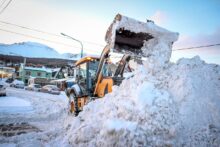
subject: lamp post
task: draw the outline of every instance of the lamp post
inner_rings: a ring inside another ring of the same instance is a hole
[[[83,56],[83,45],[81,41],[74,38],[70,36],[63,33],[60,34],[62,35],[76,41],[80,43],[81,47],[81,59]]]
[[[23,60],[23,64],[22,71],[21,69],[22,75],[21,79],[25,84],[25,71],[26,61],[26,57],[25,57],[21,55],[16,53],[10,52],[10,54],[14,54],[14,55],[23,57],[24,61]]]

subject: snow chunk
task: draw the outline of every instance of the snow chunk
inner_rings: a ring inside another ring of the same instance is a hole
[[[174,33],[167,30],[163,28],[158,26],[152,22],[143,22],[124,16],[120,15],[122,16],[120,21],[118,21],[114,24],[116,24],[116,29],[122,28],[123,26],[126,30],[130,30],[137,33],[144,32],[151,34],[152,36],[156,38],[160,38],[169,42],[173,42],[177,40],[178,38],[178,33]]]
[[[112,50],[120,53],[127,52],[132,55],[137,55],[146,57],[145,65],[151,67],[151,69],[153,69],[163,67],[170,61],[170,59],[172,51],[172,46],[175,41],[177,41],[178,37],[179,34],[174,32],[169,31],[163,28],[158,26],[151,21],[143,22],[118,14],[115,18],[113,22],[107,31],[105,40],[110,46]],[[116,31],[120,32],[121,29],[130,32],[130,35],[125,34],[121,31],[122,36],[119,35],[117,40],[117,35]],[[128,38],[132,36],[131,33],[140,33],[136,39],[134,39],[135,34],[134,36],[133,34],[133,38]],[[133,42],[130,45],[129,42]]]

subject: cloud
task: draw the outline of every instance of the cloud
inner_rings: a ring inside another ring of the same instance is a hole
[[[174,44],[174,48],[187,48],[189,47],[200,46],[214,44],[219,44],[220,42],[220,27],[213,32],[214,33],[208,34],[199,34],[195,36],[180,35],[179,40]],[[209,48],[205,48],[206,51],[209,51]],[[212,47],[215,48],[220,48],[220,46],[216,46],[218,47]]]
[[[208,34],[199,34],[194,36],[180,35],[179,39],[176,43],[175,41],[173,48],[175,49],[186,48],[192,47],[209,45],[214,44],[219,44],[220,42],[220,27],[213,32],[214,33]],[[209,63],[216,63],[220,64],[220,46],[214,46],[210,47],[207,47],[189,50],[185,50],[173,51],[172,58],[176,60],[179,58],[184,57],[192,57],[198,55],[204,60]]]
[[[150,17],[150,19],[154,21],[157,25],[163,25],[167,22],[168,18],[167,14],[165,14],[167,13],[163,11],[159,11],[159,10],[155,12],[153,16]]]

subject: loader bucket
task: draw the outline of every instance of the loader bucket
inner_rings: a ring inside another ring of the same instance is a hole
[[[117,14],[112,23],[109,27],[106,33],[105,40],[110,46],[111,50],[112,51],[118,53],[134,55],[144,57],[148,56],[147,55],[143,53],[143,49],[144,43],[148,43],[149,40],[154,39],[156,40],[161,38],[170,41],[168,42],[173,42],[172,33],[154,24],[154,22],[150,20],[147,20],[147,22],[141,22],[131,18]]]
[[[122,52],[128,51],[126,52],[137,54],[137,55],[142,54],[141,48],[143,47],[144,40],[146,41],[153,38],[154,37],[149,34],[145,33],[136,33],[129,30],[125,30],[124,28],[120,28],[120,29],[116,31],[116,33],[114,47],[113,47],[116,51],[121,52],[120,48],[121,50],[122,48]]]
[[[144,41],[147,41],[153,38],[154,37],[150,34],[145,32],[135,32],[137,31],[124,27],[126,26],[120,25],[122,18],[130,19],[130,18],[117,14],[113,22],[110,26],[106,34],[105,40],[106,40],[109,45],[110,43],[111,48],[113,52],[126,54],[135,55],[142,55],[142,52],[141,48],[143,47]]]

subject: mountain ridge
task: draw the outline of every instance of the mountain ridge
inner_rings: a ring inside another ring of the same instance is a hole
[[[80,58],[80,54],[65,53],[61,54],[59,53],[54,49],[46,45],[40,43],[34,42],[19,42],[21,43],[6,44],[0,43],[0,54],[7,55],[19,56],[35,58],[55,58],[73,60],[77,60]]]

